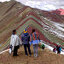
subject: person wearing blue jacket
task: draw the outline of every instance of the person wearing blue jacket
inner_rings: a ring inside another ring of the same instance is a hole
[[[62,49],[60,45],[59,47],[59,49],[58,53],[60,54]]]
[[[28,57],[28,53],[29,52],[30,56],[31,56],[30,44],[29,43],[30,39],[29,32],[28,34],[26,29],[25,28],[23,35],[22,33],[21,37],[24,47],[26,57],[27,55]],[[28,50],[29,51],[27,53],[27,49],[28,47]]]

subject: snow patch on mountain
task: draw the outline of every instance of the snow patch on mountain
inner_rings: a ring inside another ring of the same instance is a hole
[[[49,30],[54,33],[59,37],[63,39],[64,37],[64,24],[60,24],[55,22],[52,22],[56,29],[52,30]]]

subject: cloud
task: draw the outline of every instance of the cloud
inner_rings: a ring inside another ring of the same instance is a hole
[[[43,2],[38,1],[36,4],[36,1],[28,1],[30,2],[26,2],[26,4],[24,4],[30,6],[34,8],[38,8],[44,10],[55,10],[57,8],[52,4],[45,1]]]
[[[64,0],[16,0],[19,1],[24,4],[30,6],[34,8],[36,8],[44,10],[49,10],[47,11],[52,10],[54,10],[60,8],[64,8]],[[61,3],[60,4],[60,2],[61,2]]]
[[[64,9],[64,0],[15,0],[19,2],[20,2],[25,5],[30,6],[34,8],[36,8],[49,11],[49,10],[53,10],[57,9],[62,8]],[[9,0],[0,0],[2,2],[7,1],[11,1]]]
[[[11,1],[9,0],[0,0],[0,2]]]

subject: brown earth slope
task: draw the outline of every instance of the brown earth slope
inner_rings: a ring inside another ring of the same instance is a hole
[[[39,48],[39,53],[38,51],[39,56],[38,57],[34,57],[33,54],[33,48],[31,47],[32,52],[32,56],[31,57],[27,56],[25,56],[23,47],[21,47],[18,52],[19,56],[15,57],[14,58],[11,54],[10,56],[8,52],[6,52],[0,55],[0,64],[64,64],[64,56],[63,55],[59,55],[52,52],[47,49],[46,48],[43,52],[42,49]]]
[[[6,2],[0,3],[1,4],[0,7],[1,5],[0,12],[0,43],[4,43],[8,38],[9,36],[10,38],[10,35],[12,31],[12,30],[16,28],[18,23],[16,22],[19,22],[20,18],[19,16],[18,18],[18,13],[20,10],[21,8],[21,12],[24,6],[21,4],[15,1],[8,1],[10,2]]]

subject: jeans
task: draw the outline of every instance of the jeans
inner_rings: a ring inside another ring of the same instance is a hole
[[[38,44],[34,44],[33,46],[34,52],[34,56],[38,56]]]
[[[28,47],[28,51],[31,56],[30,44],[24,44],[25,55],[28,55],[27,50]]]

